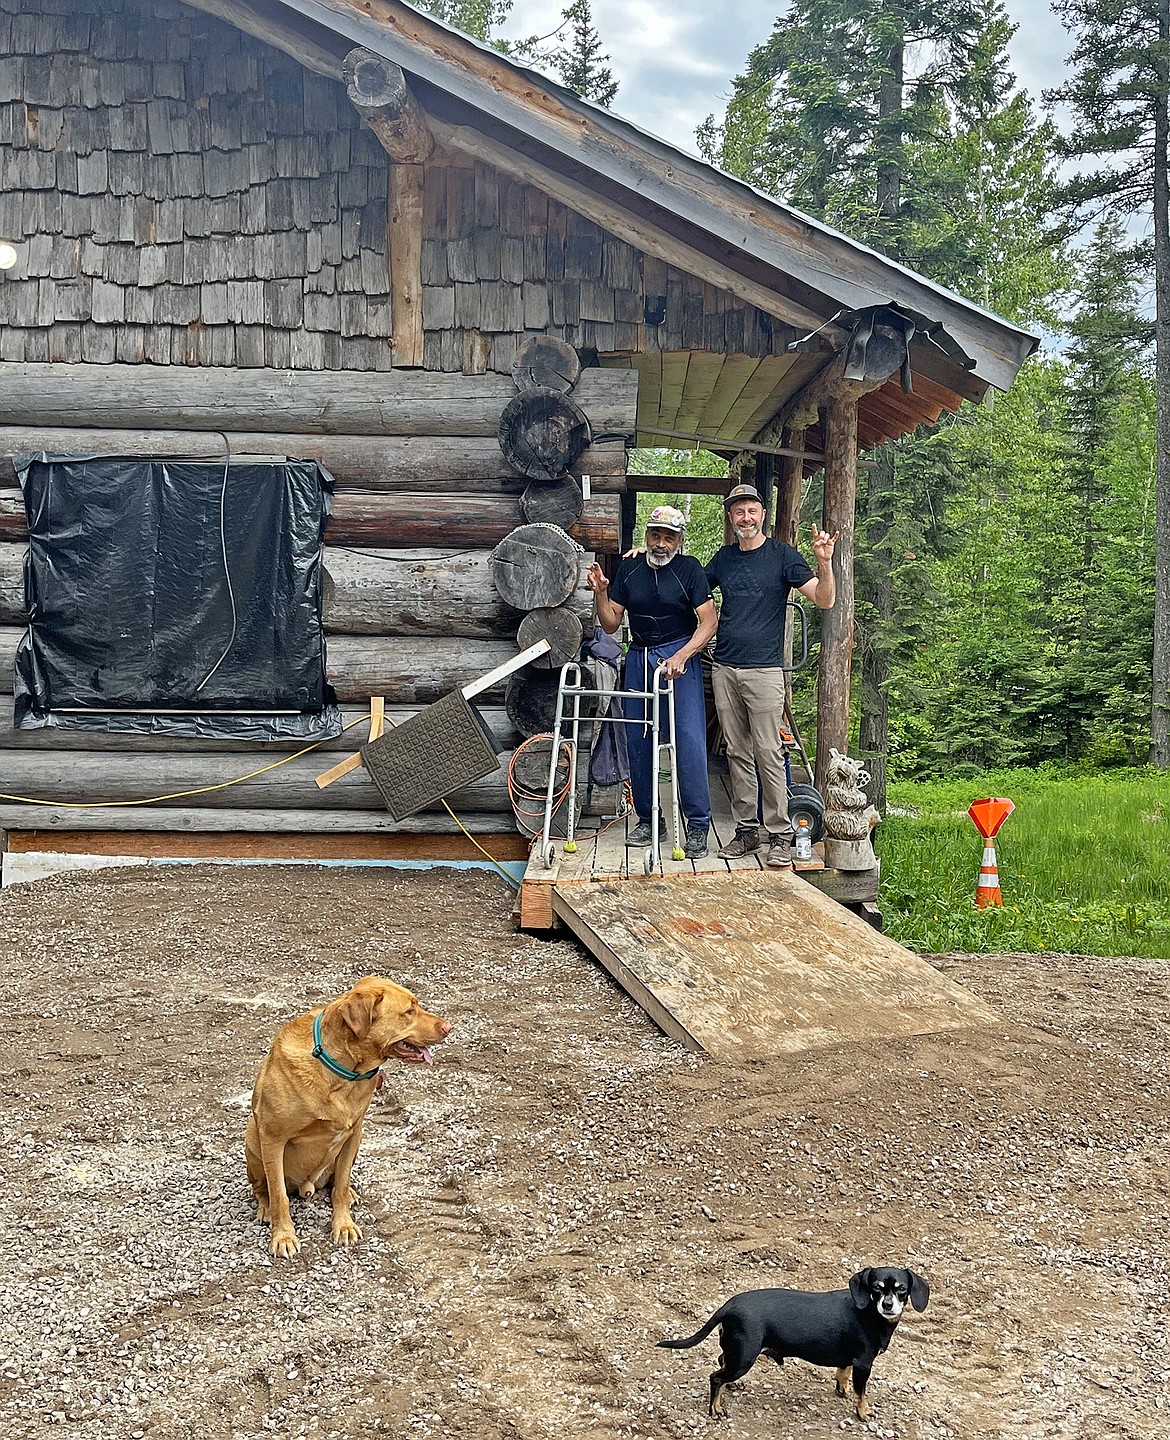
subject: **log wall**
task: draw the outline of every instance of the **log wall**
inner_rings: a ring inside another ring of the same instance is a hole
[[[290,440],[315,435],[335,454],[359,457],[338,481],[324,555],[327,674],[349,721],[368,712],[370,696],[384,696],[392,720],[410,714],[514,656],[522,613],[505,604],[491,583],[490,547],[524,521],[515,484],[492,489],[493,472],[507,471],[496,440],[483,433],[515,390],[503,376],[335,375],[326,394],[314,376],[284,372],[207,370],[179,396],[153,368],[0,365],[6,452],[191,453],[219,458],[215,422],[228,415],[245,453],[296,453]],[[318,791],[314,777],[367,738],[365,724],[305,756],[239,784],[215,789],[298,747],[47,730],[15,732],[8,717],[0,732],[0,826],[12,829],[335,830],[347,833],[395,829],[372,783],[361,769]],[[25,511],[15,486],[0,490],[0,688],[11,693],[12,663],[24,620]],[[505,771],[518,737],[503,708],[503,685],[481,697],[501,752],[501,771],[452,797],[453,808],[480,829],[506,831],[513,827]],[[590,551],[616,551],[625,453],[622,441],[609,441],[596,458],[607,488],[588,500],[577,534]],[[633,372],[593,370],[583,376],[576,392],[595,429],[633,430],[637,383]],[[407,832],[452,831],[456,823],[438,805],[401,826]],[[161,796],[180,797],[158,805],[72,810],[76,801],[128,802]],[[592,606],[582,575],[568,606],[586,620]],[[72,429],[41,424],[39,418],[67,416],[78,422]],[[594,460],[589,448],[577,468],[587,475]],[[349,432],[379,425],[392,435]]]

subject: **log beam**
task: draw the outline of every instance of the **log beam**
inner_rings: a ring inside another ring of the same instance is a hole
[[[511,377],[492,373],[477,376],[410,370],[384,372],[310,371],[213,367],[0,362],[0,389],[8,425],[56,427],[66,415],[74,426],[126,430],[150,429],[383,436],[496,436],[501,413],[516,391]],[[586,368],[573,392],[596,434],[633,435],[636,423],[638,375],[633,369]]]
[[[442,493],[478,491],[495,495],[521,495],[531,482],[507,465],[495,436],[394,436],[227,431],[226,438],[232,456],[286,457],[320,462],[342,489]],[[0,425],[0,483],[9,488],[16,483],[14,456],[32,453],[202,459],[221,462],[224,457],[224,434],[197,430],[164,430]],[[627,455],[622,441],[602,441],[589,447],[569,471],[578,479],[587,473],[593,492],[622,491]]]
[[[517,499],[473,494],[461,497],[388,493],[344,492],[336,495],[325,531],[328,544],[386,549],[424,547],[459,549],[490,548],[527,521]],[[569,533],[585,550],[612,555],[620,549],[620,496],[603,493],[586,502],[581,517]],[[20,491],[0,491],[0,542],[19,542],[27,537],[25,510]]]
[[[476,639],[504,639],[515,635],[523,614],[504,603],[493,585],[489,549],[450,552],[429,548],[358,551],[327,545],[323,553],[324,574],[323,627],[328,634],[461,637]],[[25,545],[0,543],[0,625],[21,625],[26,619],[23,573]],[[575,614],[587,616],[593,599],[582,578],[568,604]]]
[[[424,706],[463,686],[512,658],[517,652],[515,642],[458,638],[379,637],[335,636],[327,644],[326,673],[341,702],[367,703],[372,695],[383,695],[389,704]],[[18,640],[25,632],[23,628],[0,625],[0,690],[11,694],[14,657]],[[498,699],[503,693],[502,683],[487,699]]]
[[[391,61],[359,46],[345,56],[342,74],[350,101],[377,138],[393,162],[420,166],[434,151],[435,141],[424,112],[415,99],[402,69]]]

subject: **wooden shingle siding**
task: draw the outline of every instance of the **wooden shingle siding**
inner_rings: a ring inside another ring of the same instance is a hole
[[[340,84],[309,73],[287,56],[213,18],[167,0],[0,0],[0,146],[3,162],[0,233],[22,247],[22,267],[0,287],[0,354],[7,359],[368,369],[391,368],[386,229],[387,161],[375,138],[363,129]]]

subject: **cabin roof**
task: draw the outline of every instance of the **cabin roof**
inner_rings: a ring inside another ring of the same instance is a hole
[[[602,357],[600,363],[635,367],[640,371],[639,444],[662,444],[672,436],[703,435],[729,445],[753,439],[818,375],[848,336],[856,312],[893,305],[926,321],[911,344],[912,391],[906,392],[897,374],[859,402],[859,439],[864,446],[903,434],[970,399],[980,401],[990,387],[1007,390],[1038,337],[646,131],[400,0],[183,0],[266,40],[320,73],[340,77],[344,56],[357,45],[396,63],[406,73],[439,143],[449,151],[462,151],[540,188],[644,251],[752,303],[798,339],[816,334],[803,348],[758,358],[694,350],[662,353],[655,348]]]

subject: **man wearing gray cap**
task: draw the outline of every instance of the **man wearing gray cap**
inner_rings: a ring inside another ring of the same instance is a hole
[[[674,681],[677,777],[681,807],[687,823],[684,851],[689,860],[705,857],[711,815],[707,768],[705,708],[700,653],[716,629],[716,610],[701,562],[681,553],[686,523],[683,514],[671,505],[660,505],[651,512],[646,529],[646,548],[623,559],[611,584],[595,562],[585,577],[596,598],[599,622],[606,633],[616,633],[628,613],[632,639],[625,665],[625,690],[648,692],[658,663],[663,664],[666,676]],[[637,823],[628,838],[632,845],[648,844],[651,839],[652,786],[659,782],[653,766],[653,740],[648,723],[629,725],[627,742]],[[628,697],[622,703],[628,720],[646,722],[651,716],[647,701]]]
[[[831,556],[838,536],[812,527],[816,574],[795,548],[764,535],[764,502],[752,485],[736,485],[723,501],[735,542],[719,549],[706,567],[707,580],[722,596],[712,676],[715,705],[727,746],[735,837],[718,852],[724,858],[739,858],[759,849],[760,790],[768,846],[766,864],[773,869],[791,866],[793,835],[780,730],[784,722],[785,678],[782,667],[784,628],[789,591],[796,588],[822,610],[831,608],[836,598]]]

